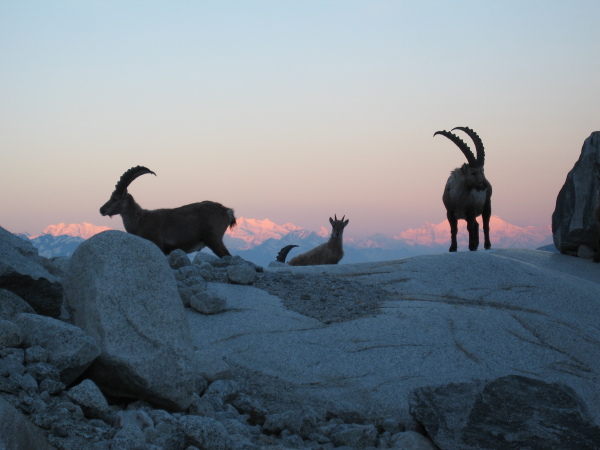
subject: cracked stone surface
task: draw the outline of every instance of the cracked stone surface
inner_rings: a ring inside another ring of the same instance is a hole
[[[522,375],[550,382],[561,382],[573,389],[586,403],[595,421],[600,420],[600,330],[597,319],[600,296],[600,267],[588,261],[548,252],[521,250],[494,250],[437,255],[385,262],[330,266],[269,268],[254,287],[210,283],[209,288],[227,298],[227,311],[209,317],[187,311],[199,359],[207,361],[226,360],[235,376],[251,373],[254,381],[261,377],[274,382],[257,383],[267,396],[290,402],[317,404],[324,399],[353,405],[364,414],[375,410],[378,414],[408,416],[408,395],[416,388],[514,375]],[[326,295],[316,288],[323,278],[339,289]],[[327,313],[321,313],[318,305],[332,303]]]

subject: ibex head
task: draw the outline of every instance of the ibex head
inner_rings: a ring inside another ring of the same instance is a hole
[[[338,220],[336,215],[334,215],[335,219],[329,218],[329,221],[332,227],[332,237],[338,238],[342,238],[344,228],[346,227],[349,222],[349,220],[344,221],[345,217],[345,215],[343,216],[341,220]]]
[[[487,188],[487,182],[483,170],[485,159],[484,147],[482,141],[475,131],[467,127],[454,127],[451,132],[457,129],[463,131],[471,137],[475,145],[476,151],[476,157],[466,143],[453,133],[445,131],[437,131],[434,136],[438,134],[445,136],[456,144],[465,156],[468,162],[461,167],[461,171],[465,177],[467,183],[467,187],[480,190]]]
[[[133,198],[128,194],[127,189],[130,184],[137,178],[142,175],[150,173],[156,175],[154,172],[143,166],[136,166],[126,171],[121,177],[117,184],[110,198],[100,209],[100,213],[103,217],[108,215],[110,217],[121,214],[125,209],[129,203],[133,201]]]

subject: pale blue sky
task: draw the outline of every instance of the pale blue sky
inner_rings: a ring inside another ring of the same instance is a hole
[[[351,218],[345,234],[355,238],[381,232],[391,235],[428,221],[438,223],[445,217],[441,196],[449,171],[465,162],[462,154],[448,139],[432,136],[435,131],[464,125],[476,129],[487,148],[486,173],[494,188],[493,213],[517,225],[549,225],[557,194],[586,137],[600,128],[600,2],[595,1],[247,1],[15,1],[0,1],[0,192],[0,225],[14,232],[39,232],[48,224],[87,222],[121,228],[120,218],[102,218],[97,211],[108,198],[119,176],[130,167],[144,164],[159,175],[138,178],[129,190],[145,208],[173,207],[196,201],[215,200],[234,208],[238,216],[286,222],[317,230],[335,213]]]

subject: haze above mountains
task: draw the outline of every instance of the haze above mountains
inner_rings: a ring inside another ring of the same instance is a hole
[[[326,241],[331,231],[323,227],[316,231],[307,230],[290,223],[279,225],[268,219],[263,220],[239,217],[235,228],[227,232],[224,239],[225,244],[233,254],[263,266],[274,260],[279,250],[285,245],[292,244],[300,245],[290,253],[290,257],[310,249]],[[368,238],[357,240],[349,238],[344,240],[345,255],[342,263],[391,260],[413,256],[446,252],[450,241],[450,232],[447,220],[437,224],[427,223],[418,228],[405,230],[391,237],[376,233]],[[24,237],[29,238],[38,249],[40,255],[47,257],[70,256],[80,243],[94,235],[112,228],[104,226],[98,226],[86,222],[78,224],[61,224],[47,226],[39,235],[20,234]],[[490,235],[493,248],[516,248],[533,249],[552,244],[551,227],[519,227],[508,223],[497,216],[492,216],[490,224]],[[459,251],[467,250],[468,243],[465,221],[459,223]]]

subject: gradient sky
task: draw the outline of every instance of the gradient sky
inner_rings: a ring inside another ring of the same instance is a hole
[[[446,218],[441,196],[449,171],[465,162],[462,153],[447,139],[432,133],[462,125],[476,129],[486,146],[486,174],[493,186],[492,213],[518,226],[549,226],[557,195],[567,174],[577,160],[584,140],[600,127],[600,4],[597,0],[533,1],[361,1],[345,0],[249,1],[3,0],[0,5],[0,225],[12,232],[38,233],[48,224],[89,222],[122,229],[121,219],[101,217],[97,209],[107,200],[122,172],[135,165],[145,165],[158,174],[137,179],[128,190],[144,208],[174,207],[201,200],[215,200],[235,209],[238,216],[292,223],[312,230],[328,225],[329,215],[349,217],[347,237],[362,237],[381,232],[388,235]]]

